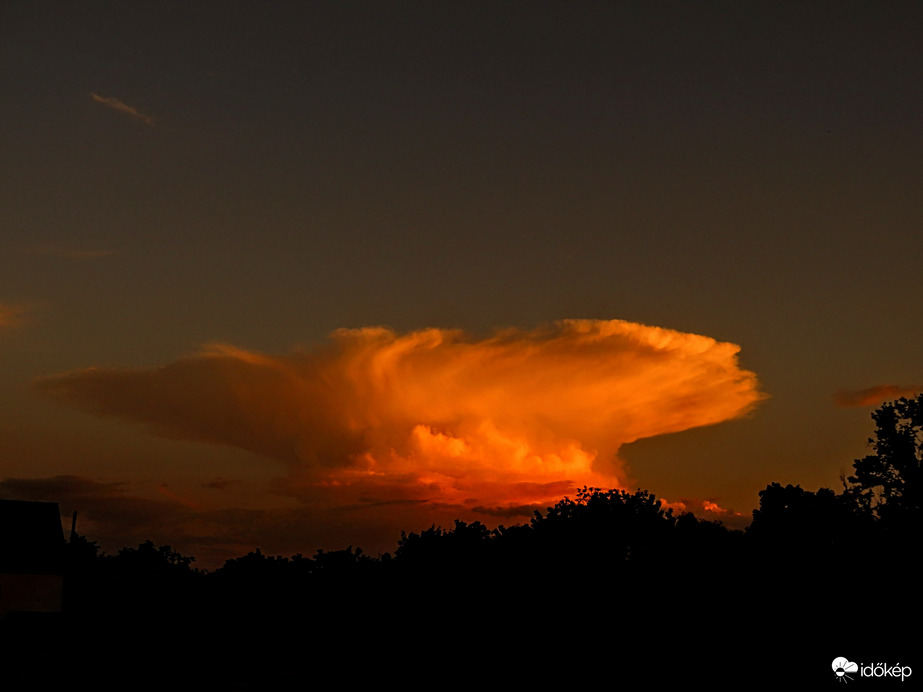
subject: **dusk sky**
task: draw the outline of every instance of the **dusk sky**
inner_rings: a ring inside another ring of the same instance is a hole
[[[287,555],[358,545],[371,554],[394,549],[401,532],[464,520],[516,524],[583,485],[646,489],[676,507],[742,528],[769,482],[836,488],[874,430],[870,414],[879,403],[923,389],[923,281],[923,6],[918,2],[126,2],[7,0],[0,10],[0,497],[55,501],[110,552],[149,539],[196,556],[204,567],[255,549]]]

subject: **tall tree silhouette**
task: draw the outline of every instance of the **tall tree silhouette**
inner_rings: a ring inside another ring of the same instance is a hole
[[[921,464],[923,460],[923,393],[912,399],[903,398],[882,405],[872,416],[876,424],[875,437],[868,440],[875,453],[854,461],[854,474],[846,478],[846,493],[854,499],[860,509],[871,513],[880,520],[903,521],[920,517],[922,487]]]

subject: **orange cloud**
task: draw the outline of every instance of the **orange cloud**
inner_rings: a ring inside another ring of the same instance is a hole
[[[898,385],[882,385],[859,390],[841,390],[834,395],[834,401],[837,406],[844,407],[876,406],[886,401],[906,397],[913,397],[923,391],[923,385],[902,386]]]
[[[673,510],[675,516],[684,513],[692,513],[701,520],[719,521],[729,528],[734,529],[743,529],[749,522],[749,517],[742,514],[733,509],[720,506],[715,499],[701,499],[683,498],[673,501],[661,499],[662,506]]]
[[[154,125],[154,118],[141,112],[136,108],[125,103],[117,97],[103,97],[95,93],[90,92],[90,96],[94,101],[113,109],[127,114],[149,125]]]
[[[290,475],[279,491],[312,502],[335,497],[342,503],[419,502],[475,508],[496,514],[521,512],[524,506],[551,503],[578,486],[625,487],[628,479],[617,454],[620,446],[642,438],[712,424],[743,416],[763,398],[755,375],[738,367],[738,346],[706,337],[621,321],[565,320],[535,331],[507,329],[479,341],[452,330],[428,329],[401,335],[381,327],[337,331],[319,348],[274,357],[219,344],[159,368],[122,370],[94,368],[45,378],[37,386],[52,396],[99,414],[144,423],[158,436],[234,446],[286,463]]]

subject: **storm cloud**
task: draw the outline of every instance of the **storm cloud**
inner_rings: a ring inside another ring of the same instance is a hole
[[[560,497],[567,489],[584,485],[626,487],[629,475],[618,457],[619,447],[639,439],[743,417],[763,398],[755,374],[739,368],[738,346],[703,336],[616,320],[566,320],[533,330],[505,329],[478,340],[456,330],[426,329],[401,335],[385,327],[337,330],[318,348],[270,356],[219,343],[163,366],[143,369],[91,368],[43,378],[36,385],[47,394],[86,411],[147,425],[158,436],[237,447],[285,465],[289,477],[280,492],[308,499],[328,493],[359,502],[425,502],[486,508],[499,512]]]

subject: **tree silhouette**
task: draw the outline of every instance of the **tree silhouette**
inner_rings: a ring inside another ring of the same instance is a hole
[[[651,683],[652,660],[688,670],[699,664],[700,645],[682,638],[671,639],[670,628],[692,623],[746,634],[724,642],[722,669],[738,658],[749,676],[783,653],[788,666],[792,651],[816,651],[818,641],[846,631],[852,647],[886,644],[889,657],[905,638],[903,624],[919,620],[919,608],[912,596],[897,607],[877,608],[889,593],[916,594],[920,494],[923,447],[923,397],[885,404],[873,416],[877,426],[870,455],[856,461],[843,493],[770,483],[760,494],[760,505],[747,532],[673,511],[651,493],[585,487],[521,524],[490,529],[478,520],[402,534],[395,554],[375,558],[354,547],[289,557],[266,555],[259,548],[208,573],[192,568],[193,558],[149,541],[109,557],[97,545],[76,534],[67,546],[64,621],[69,631],[80,632],[63,655],[67,665],[48,664],[33,643],[8,629],[4,644],[60,687],[70,675],[96,679],[97,661],[123,689],[176,687],[175,671],[184,671],[183,685],[199,689],[281,689],[302,683],[306,650],[318,666],[349,671],[359,659],[366,668],[384,670],[398,659],[418,664],[455,656],[470,673],[482,661],[527,661],[543,650],[546,661],[604,659],[618,648],[618,678]],[[476,642],[495,631],[512,633],[494,652]],[[234,666],[204,664],[203,643]]]
[[[124,571],[140,573],[189,571],[191,563],[196,559],[191,556],[185,556],[175,551],[169,545],[157,546],[149,540],[141,544],[135,549],[125,547],[119,550],[117,556],[111,559]]]
[[[847,495],[837,495],[833,490],[822,487],[815,492],[807,491],[798,486],[772,483],[759,493],[761,506],[753,512],[753,520],[745,532],[751,544],[765,560],[775,562],[788,559],[816,565],[820,563],[834,563],[862,537],[868,527],[870,517],[866,513],[856,511],[855,505]]]
[[[919,519],[923,481],[921,477],[921,463],[923,459],[923,393],[912,399],[902,398],[883,405],[871,415],[876,424],[875,437],[868,440],[875,453],[854,461],[854,474],[844,481],[847,495],[853,499],[861,510],[871,513],[878,519],[890,521]]]
[[[405,565],[445,568],[454,570],[482,560],[488,549],[488,545],[493,535],[481,522],[476,521],[470,524],[456,518],[454,529],[446,530],[434,525],[418,534],[402,532],[395,558]]]

